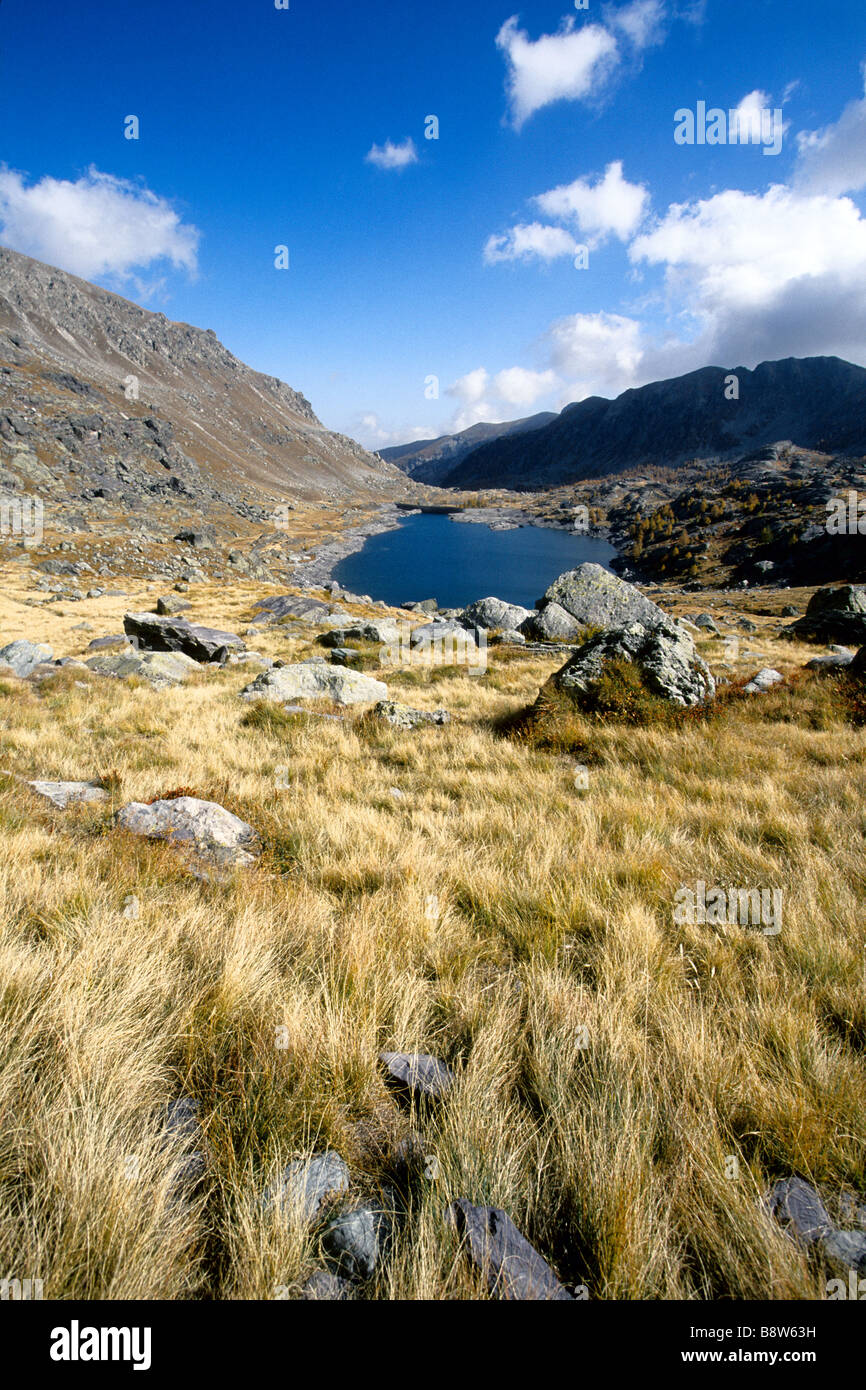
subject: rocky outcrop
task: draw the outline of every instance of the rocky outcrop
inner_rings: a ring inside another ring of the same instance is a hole
[[[152,652],[180,652],[201,663],[224,662],[230,653],[245,651],[245,644],[241,638],[229,632],[191,624],[179,617],[164,617],[149,613],[127,613],[124,617],[124,630],[141,649]]]
[[[652,694],[682,707],[694,706],[715,697],[715,683],[709,668],[697,652],[689,632],[672,623],[664,622],[649,628],[639,624],[603,632],[582,645],[541,691],[540,699],[548,687],[565,693],[580,707],[591,707],[594,689],[611,662],[624,660],[635,665],[646,688]]]

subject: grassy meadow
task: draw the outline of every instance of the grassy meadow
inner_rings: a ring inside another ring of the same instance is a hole
[[[449,726],[399,733],[348,709],[339,723],[250,706],[236,697],[255,673],[241,665],[204,671],[171,691],[65,670],[41,683],[0,681],[0,1273],[43,1279],[45,1299],[268,1299],[294,1296],[320,1259],[318,1229],[261,1207],[260,1194],[292,1157],[335,1147],[352,1167],[354,1195],[377,1195],[400,1212],[393,1249],[357,1298],[486,1299],[442,1214],[456,1196],[503,1207],[570,1288],[583,1285],[591,1299],[820,1299],[828,1272],[806,1260],[759,1206],[769,1182],[799,1172],[827,1196],[866,1193],[866,867],[866,746],[831,677],[810,675],[756,699],[724,699],[712,719],[649,727],[578,719],[562,747],[514,731],[513,721],[561,662],[555,655],[491,648],[484,676],[458,666],[377,671],[396,700],[453,714]],[[169,846],[139,841],[112,826],[114,810],[181,790],[218,802],[257,828],[265,849],[254,869],[195,878]],[[131,582],[129,596],[34,608],[22,580],[6,582],[0,600],[0,635],[49,641],[56,655],[81,655],[91,637],[120,630],[124,610],[152,607],[157,591]],[[783,889],[784,918],[778,937],[740,926],[675,925],[674,892],[696,881]],[[433,1114],[408,1115],[388,1094],[376,1058],[380,1049],[433,1052],[458,1073],[454,1092]],[[180,1094],[199,1100],[209,1161],[203,1183],[180,1201],[171,1182],[177,1155],[161,1138],[160,1108]],[[236,584],[231,589],[192,585],[189,617],[242,633],[267,585]],[[768,666],[795,673],[815,650],[777,640],[778,619],[756,617],[734,677]],[[110,789],[110,803],[56,811],[30,791],[25,779],[95,779]],[[438,1168],[400,1188],[393,1149],[415,1127]],[[293,660],[322,650],[274,625],[247,642],[271,657]],[[700,651],[717,667],[724,644],[700,639]],[[696,611],[677,595],[671,611]]]

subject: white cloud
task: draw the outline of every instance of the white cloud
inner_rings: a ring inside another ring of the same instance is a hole
[[[649,201],[648,191],[643,185],[633,184],[624,179],[622,161],[615,161],[607,166],[604,176],[593,185],[582,178],[537,196],[533,200],[545,215],[563,220],[574,220],[591,245],[597,245],[612,233],[625,242],[633,235],[643,218]]]
[[[578,28],[573,18],[565,18],[558,34],[544,35],[533,42],[525,31],[518,29],[518,16],[513,16],[501,27],[495,42],[505,55],[508,65],[507,87],[513,124],[519,129],[535,111],[561,99],[575,100],[588,98],[602,85],[618,61],[618,47],[615,37],[600,24],[586,24]]]
[[[672,309],[691,315],[696,331],[689,346],[693,367],[707,362],[752,364],[764,358],[798,355],[838,354],[863,359],[866,355],[866,222],[851,199],[807,194],[778,184],[759,195],[730,190],[691,204],[673,204],[655,227],[634,240],[629,252],[631,260],[664,266],[667,290]],[[670,360],[681,360],[683,343],[666,354]]]
[[[400,144],[396,144],[387,139],[384,146],[373,145],[365,157],[365,161],[385,170],[401,170],[410,165],[418,162],[418,156],[414,141],[410,136]]]
[[[837,122],[816,131],[803,132],[798,135],[798,162],[795,174],[795,186],[806,192],[836,195],[848,192],[855,192],[866,187],[866,95],[861,99],[853,101],[846,106]],[[862,72],[866,80],[866,64],[862,64]]]
[[[193,225],[184,225],[168,201],[144,187],[91,168],[75,182],[46,176],[27,188],[22,175],[0,165],[0,222],[3,242],[12,248],[88,279],[101,276],[131,277],[133,270],[166,259],[176,268],[195,274],[200,233]]]
[[[605,20],[610,27],[621,30],[635,47],[640,49],[660,43],[663,37],[662,26],[666,11],[664,0],[633,0],[633,3],[627,4],[618,8],[611,5],[605,6],[603,12]]]
[[[446,391],[461,402],[460,407],[447,427],[447,432],[456,433],[480,422],[500,423],[519,418],[538,402],[553,394],[561,384],[555,372],[550,369],[540,372],[516,366],[502,370],[492,377],[485,367],[480,367],[458,379]]]
[[[484,249],[484,260],[488,265],[508,261],[539,259],[546,262],[565,256],[574,255],[577,245],[572,236],[564,229],[535,222],[531,224],[520,224],[513,227],[505,235],[489,237]]]
[[[634,384],[643,358],[642,333],[641,326],[636,320],[626,316],[599,312],[588,314],[577,313],[554,322],[547,334],[552,367],[570,383],[561,400],[561,405],[597,393],[615,395]]]

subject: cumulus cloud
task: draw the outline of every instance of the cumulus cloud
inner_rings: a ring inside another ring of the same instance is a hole
[[[598,312],[594,313],[577,313],[563,318],[552,325],[547,336],[552,367],[569,383],[561,404],[595,393],[615,395],[634,384],[643,358],[642,331],[638,321],[628,316]]]
[[[170,203],[144,187],[91,168],[75,182],[46,176],[28,187],[23,175],[0,165],[0,223],[4,245],[88,279],[107,276],[130,279],[134,270],[167,260],[176,268],[195,274],[200,233],[193,225],[185,225]]]
[[[628,252],[633,262],[663,266],[671,307],[689,313],[696,330],[690,344],[693,363],[742,361],[745,366],[766,357],[831,353],[866,358],[866,221],[849,198],[806,194],[783,185],[774,185],[761,195],[728,190],[703,201],[672,205],[657,225],[636,238]]]
[[[577,28],[572,17],[565,19],[558,33],[532,41],[524,30],[519,29],[517,16],[513,16],[501,27],[495,42],[505,55],[508,66],[507,87],[513,125],[519,129],[534,112],[554,102],[565,99],[576,100],[588,98],[603,84],[618,61],[618,47],[615,37],[601,24],[588,24]]]
[[[665,0],[632,0],[629,4],[603,6],[604,23],[592,22],[577,26],[574,16],[565,17],[558,32],[532,40],[526,31],[519,28],[516,14],[507,20],[498,33],[495,43],[505,56],[508,68],[506,83],[512,124],[518,129],[538,110],[560,100],[591,100],[596,99],[617,68],[629,57],[635,63],[643,49],[661,43],[667,7]]]
[[[562,228],[535,222],[531,224],[519,224],[513,227],[504,235],[490,237],[484,248],[484,260],[488,265],[509,261],[528,261],[536,259],[546,262],[565,256],[574,255],[578,245],[572,236]]]
[[[798,136],[798,159],[794,185],[805,192],[835,195],[858,191],[866,187],[866,93],[863,98],[848,103],[837,122],[815,131],[801,132]],[[866,91],[866,62],[860,67],[864,77],[864,94]]]
[[[458,432],[480,422],[501,423],[519,417],[540,401],[554,393],[561,384],[555,372],[550,369],[541,372],[515,366],[492,375],[482,366],[457,379],[447,390],[447,394],[459,400],[460,406],[448,427],[448,432]]]
[[[400,144],[396,144],[387,139],[383,147],[374,143],[364,160],[381,169],[388,170],[401,170],[419,161],[416,147],[412,138],[408,137]]]
[[[632,236],[643,219],[649,200],[649,193],[643,185],[633,184],[624,179],[622,161],[615,161],[608,165],[603,176],[593,184],[580,178],[567,185],[562,185],[532,199],[545,215],[563,220],[574,220],[591,246],[597,245],[612,233],[624,242]]]

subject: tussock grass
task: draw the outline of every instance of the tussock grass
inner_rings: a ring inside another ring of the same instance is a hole
[[[487,1298],[442,1217],[454,1196],[503,1206],[567,1281],[612,1299],[820,1298],[827,1273],[808,1263],[760,1211],[759,1196],[772,1179],[797,1171],[832,1192],[863,1193],[866,1128],[863,871],[866,782],[863,736],[832,679],[808,679],[751,701],[732,693],[711,718],[648,724],[576,718],[564,741],[504,736],[559,661],[492,650],[484,678],[458,668],[383,672],[395,699],[452,710],[452,724],[405,734],[346,713],[338,724],[237,700],[250,671],[209,672],[170,692],[110,681],[55,679],[38,689],[7,679],[0,693],[0,1268],[10,1276],[43,1278],[48,1298],[270,1298],[294,1292],[318,1260],[318,1230],[263,1208],[258,1197],[291,1158],[332,1145],[350,1162],[356,1190],[405,1209],[390,1256],[363,1298]],[[197,881],[166,845],[142,843],[112,827],[116,807],[190,787],[254,824],[266,847],[257,867],[217,882]],[[751,928],[675,925],[673,893],[694,881],[783,889],[783,931],[772,939]],[[457,1070],[450,1101],[430,1116],[408,1115],[388,1096],[375,1062],[380,1048],[432,1051]],[[160,1138],[160,1107],[180,1093],[199,1099],[210,1164],[186,1201],[172,1196],[173,1153]],[[103,775],[111,801],[58,813],[35,798],[19,778],[88,778]],[[399,1188],[392,1151],[415,1124],[440,1168]],[[248,615],[252,592],[196,595],[195,617],[237,628]],[[255,645],[286,660],[316,647],[267,628]],[[808,652],[763,644],[772,664],[801,664]],[[586,791],[574,784],[576,755],[590,768]],[[123,914],[133,894],[141,915]]]

